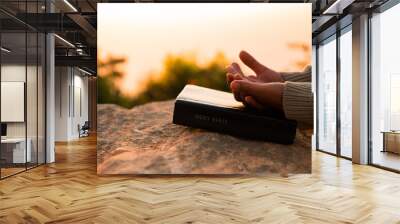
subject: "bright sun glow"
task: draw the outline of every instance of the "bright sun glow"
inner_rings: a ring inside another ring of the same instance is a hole
[[[99,59],[105,59],[108,55],[125,57],[127,61],[123,71],[127,74],[120,86],[124,93],[133,95],[140,90],[140,81],[145,79],[151,72],[156,73],[162,69],[163,61],[167,54],[195,54],[199,63],[210,60],[217,52],[222,52],[230,61],[238,61],[238,52],[243,49],[248,51],[266,65],[279,71],[294,71],[299,69],[296,62],[306,59],[306,63],[311,61],[311,52],[307,53],[289,46],[302,44],[311,49],[311,4],[263,4],[259,3],[249,4],[202,4],[154,4],[150,3],[136,4],[115,4],[103,3],[98,5],[98,37]],[[251,72],[246,68],[247,73]]]

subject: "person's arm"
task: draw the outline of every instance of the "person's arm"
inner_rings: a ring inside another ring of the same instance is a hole
[[[311,66],[307,66],[302,72],[282,72],[280,73],[283,80],[283,81],[300,82],[311,82]]]
[[[287,119],[291,119],[297,121],[306,127],[313,127],[313,96],[311,88],[311,82],[286,82],[283,89],[282,98],[282,108],[284,112]]]
[[[245,104],[262,110],[266,108],[272,108],[283,111],[287,119],[295,120],[298,121],[301,126],[305,128],[312,127],[313,121],[313,96],[310,82],[288,82],[280,83],[282,82],[263,83],[251,82],[247,80],[233,80],[230,86],[233,92],[237,92]]]

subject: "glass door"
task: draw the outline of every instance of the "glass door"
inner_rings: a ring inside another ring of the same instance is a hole
[[[29,153],[29,159],[27,162],[27,167],[30,168],[37,166],[38,162],[38,141],[37,137],[38,131],[38,65],[38,47],[37,49],[38,41],[38,36],[36,32],[29,30],[27,33],[27,95],[26,99],[27,109],[27,150]]]
[[[23,22],[14,19],[13,17],[0,12],[0,20],[7,20],[7,24],[0,21],[0,45],[1,49],[0,60],[0,90],[1,95],[0,100],[0,112],[1,133],[0,156],[0,179],[10,176],[45,163],[45,71],[45,60],[46,56],[45,51],[45,35],[39,31]],[[44,13],[43,9],[44,1],[22,1],[18,3],[18,13]],[[0,6],[7,3],[0,2]]]
[[[26,83],[27,77],[27,71],[26,62],[27,58],[26,45],[26,31],[17,32],[2,32],[1,35],[1,89],[1,123],[2,127],[1,148],[1,177],[6,177],[26,170],[26,162],[29,162],[31,158],[31,151],[26,148],[31,144],[27,142],[26,95],[27,87]]]

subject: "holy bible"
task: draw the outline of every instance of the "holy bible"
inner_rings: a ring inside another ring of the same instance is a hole
[[[234,98],[232,93],[220,91],[193,85],[186,85],[176,99],[174,107],[173,118],[173,123],[176,124],[205,129],[235,136],[284,144],[292,144],[295,138],[297,125],[296,121],[285,119],[284,113],[271,110],[265,110],[261,111],[244,106],[241,102],[237,102]]]

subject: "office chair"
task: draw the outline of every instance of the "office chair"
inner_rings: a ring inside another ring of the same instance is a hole
[[[84,137],[90,136],[89,135],[89,130],[90,128],[89,121],[85,121],[85,122],[82,126],[81,128],[79,124],[78,126],[79,134],[79,138]]]

